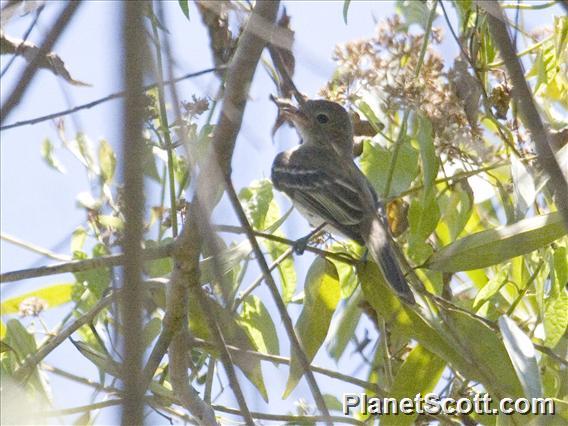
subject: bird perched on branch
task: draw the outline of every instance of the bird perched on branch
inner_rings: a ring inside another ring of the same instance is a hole
[[[352,157],[353,139],[352,125],[347,111],[339,104],[325,100],[306,100],[298,99],[300,105],[296,107],[289,101],[272,97],[278,107],[281,118],[289,120],[298,131],[302,139],[301,144],[293,149],[277,154],[272,166],[272,180],[276,189],[284,192],[291,198],[298,209],[308,220],[312,226],[318,227],[325,223],[332,233],[337,233],[366,246],[372,258],[379,266],[388,283],[404,301],[410,304],[415,304],[414,296],[399,265],[384,213],[383,205],[366,177],[355,164]]]

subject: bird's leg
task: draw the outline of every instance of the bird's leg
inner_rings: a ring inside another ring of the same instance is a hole
[[[321,224],[307,235],[303,237],[298,239],[293,243],[292,247],[295,254],[299,255],[303,254],[311,238],[320,232],[327,224],[326,222]]]

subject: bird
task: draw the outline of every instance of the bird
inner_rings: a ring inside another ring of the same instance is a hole
[[[311,226],[318,228],[323,226],[332,233],[352,240],[366,247],[372,259],[376,262],[389,285],[404,302],[411,305],[415,303],[414,295],[399,264],[385,214],[384,204],[379,198],[372,185],[353,160],[353,127],[348,113],[339,103],[318,99],[298,99],[298,107],[289,100],[271,97],[278,107],[280,125],[283,120],[291,122],[301,137],[300,143],[292,149],[277,154],[271,167],[271,177],[274,187],[288,196],[296,207],[307,219]]]

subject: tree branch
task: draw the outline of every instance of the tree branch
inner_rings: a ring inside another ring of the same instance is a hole
[[[123,130],[122,141],[124,188],[124,206],[125,226],[122,244],[124,253],[124,264],[122,288],[119,300],[122,320],[123,361],[121,367],[121,378],[124,384],[124,398],[122,406],[122,424],[142,424],[144,417],[144,394],[142,370],[143,342],[142,335],[143,325],[142,311],[145,298],[145,286],[141,286],[143,262],[141,245],[144,231],[144,207],[143,148],[144,140],[142,134],[145,114],[143,85],[144,67],[148,59],[145,27],[143,21],[145,8],[150,5],[145,1],[140,4],[136,2],[125,2],[123,9],[122,37],[124,56],[123,81],[126,92],[123,110]]]
[[[556,198],[558,209],[563,217],[566,229],[568,229],[568,184],[562,172],[550,145],[548,132],[541,119],[529,87],[524,77],[523,69],[508,33],[504,14],[498,3],[477,0],[477,4],[487,12],[486,16],[492,36],[499,49],[513,85],[512,94],[519,106],[520,113],[525,126],[530,132],[534,141],[539,163],[549,176]]]
[[[326,404],[310,366],[310,362],[307,357],[289,316],[274,279],[271,274],[270,269],[255,237],[252,228],[240,203],[229,176],[226,176],[225,181],[228,194],[231,202],[241,224],[245,230],[267,284],[278,309],[279,315],[291,342],[292,348],[297,357],[302,368],[316,404],[318,408],[326,419],[326,424],[333,425]]]
[[[0,123],[4,121],[15,106],[17,106],[33,78],[41,63],[45,59],[45,55],[49,53],[52,49],[59,37],[63,32],[79,7],[83,3],[80,1],[72,1],[67,3],[64,9],[54,23],[52,29],[47,35],[41,46],[22,74],[16,86],[7,98],[5,102],[0,109]]]
[[[14,380],[24,380],[34,367],[35,367],[50,353],[82,326],[89,323],[104,309],[110,305],[114,298],[113,295],[108,295],[102,299],[88,312],[80,317],[58,334],[44,343],[35,353],[31,354],[24,360],[22,364],[14,373]]]
[[[0,275],[0,284],[21,280],[59,274],[71,272],[74,273],[99,268],[119,266],[125,264],[125,254],[122,253],[82,260],[77,260],[51,265],[8,272]],[[162,246],[143,249],[142,256],[144,260],[151,260],[163,258],[170,256],[173,251],[173,242]]]
[[[208,236],[203,234],[210,228],[209,221],[212,209],[217,202],[216,193],[212,188],[217,188],[222,184],[225,173],[230,174],[230,163],[237,135],[240,129],[249,89],[260,56],[265,44],[264,40],[256,36],[251,30],[259,20],[263,22],[274,22],[279,2],[257,2],[239,42],[228,71],[223,106],[212,144],[212,149],[202,172],[198,178],[197,189],[192,201],[185,225],[175,243],[174,254],[174,268],[169,287],[167,308],[162,332],[153,350],[145,371],[146,380],[150,379],[164,354],[163,350],[168,347],[174,335],[187,329],[187,300],[189,287],[200,288],[199,275],[199,261],[202,245]],[[241,412],[248,424],[253,422],[246,405],[240,404]],[[230,378],[232,366],[225,363],[225,368]],[[240,388],[233,387],[238,400],[242,402],[238,394]],[[219,350],[223,350],[221,340]],[[174,355],[175,351],[171,351],[170,356]]]
[[[125,91],[117,92],[87,103],[69,109],[22,121],[1,126],[0,125],[0,130],[6,130],[27,125],[31,125],[77,112],[81,110],[88,109],[111,100],[118,99],[125,96]],[[181,81],[201,76],[210,73],[225,69],[226,65],[221,67],[205,69],[197,72],[191,73],[163,82],[164,85],[173,85]],[[158,87],[159,83],[153,83],[144,87],[145,92]]]

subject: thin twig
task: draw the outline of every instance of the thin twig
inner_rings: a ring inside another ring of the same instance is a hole
[[[338,423],[357,425],[365,425],[365,423],[354,418],[339,416],[318,416],[298,415],[276,414],[253,412],[251,412],[252,417],[261,420],[269,420],[282,423],[301,424],[316,424],[320,422],[326,422],[330,421],[334,424],[340,424]],[[230,414],[239,414],[239,410],[236,409],[218,405],[213,405],[213,408],[218,411]]]
[[[26,43],[31,32],[36,25],[40,16],[44,9],[45,5],[44,3],[35,11],[35,15],[33,20],[30,24],[25,33],[21,41],[21,45]],[[18,56],[18,52],[16,52],[10,59],[4,68],[0,73],[0,78],[4,77],[4,76],[14,62]]]
[[[178,234],[178,225],[176,200],[175,181],[173,152],[174,148],[172,143],[168,121],[166,106],[166,102],[164,90],[163,65],[158,28],[156,22],[152,22],[153,33],[156,45],[156,54],[158,81],[157,87],[158,91],[159,114],[160,120],[160,129],[163,135],[165,144],[162,148],[166,150],[167,154],[167,164],[170,201],[170,215],[172,227],[172,235],[175,239]]]
[[[44,256],[55,260],[62,261],[66,262],[72,260],[69,256],[56,253],[44,248],[12,236],[4,233],[3,232],[0,236],[1,239],[23,248],[30,251],[40,254]]]
[[[239,295],[234,302],[232,310],[236,312],[238,308],[245,298],[249,295],[258,287],[259,287],[264,279],[264,274],[261,274],[258,278],[253,281],[250,286],[241,293]],[[270,272],[277,268],[280,264],[292,254],[294,248],[288,248],[271,264],[269,268]]]
[[[74,273],[93,269],[118,266],[125,264],[125,255],[121,253],[94,258],[81,260],[75,260],[63,263],[8,272],[0,275],[0,283],[4,283],[33,278],[70,272]],[[170,256],[173,251],[173,243],[169,243],[162,246],[148,248],[143,250],[142,255],[144,260],[151,260],[163,258]]]
[[[35,57],[32,59],[23,72],[16,86],[10,94],[0,109],[0,123],[4,121],[12,110],[19,103],[35,74],[41,62],[45,59],[45,55],[50,52],[74,15],[78,8],[83,3],[80,1],[70,1],[65,7],[54,23],[52,28],[41,45]]]
[[[398,135],[392,151],[392,156],[387,174],[385,185],[383,192],[383,197],[388,197],[390,192],[392,180],[398,156],[399,151],[406,137],[408,121],[410,114],[410,110],[406,109],[404,113]],[[435,18],[438,1],[436,0],[433,4],[430,11],[430,15],[429,15],[423,42],[416,67],[414,77],[418,77],[424,60],[431,32],[434,18]]]
[[[302,345],[297,335],[285,305],[281,297],[277,286],[272,276],[265,258],[255,237],[252,228],[240,203],[229,176],[227,176],[225,181],[227,193],[240,222],[242,226],[245,230],[254,252],[257,260],[276,305],[281,320],[284,326],[292,345],[294,351],[302,368],[315,401],[318,408],[327,420],[325,423],[332,424],[326,404],[310,366],[310,364]]]
[[[73,108],[26,120],[21,121],[14,123],[0,126],[0,130],[6,130],[27,125],[31,125],[77,112],[82,110],[91,108],[114,99],[118,99],[125,96],[125,92],[121,91],[106,96],[82,105],[77,106]],[[225,69],[226,65],[221,67],[209,68],[197,72],[189,73],[163,83],[164,85],[173,85],[181,81],[201,76],[210,73]],[[159,83],[153,83],[144,87],[144,91],[148,91],[157,87]]]
[[[368,389],[376,393],[376,395],[383,397],[388,395],[388,393],[378,385],[374,383],[366,381],[360,379],[318,366],[312,365],[311,368],[313,371],[331,378],[353,384],[365,389]],[[227,345],[229,351],[240,354],[257,358],[261,360],[267,361],[280,364],[290,365],[291,361],[290,358],[244,349],[231,345]],[[212,343],[202,339],[194,337],[190,337],[190,345],[203,348],[207,350],[213,350],[217,347]]]
[[[311,252],[318,255],[345,263],[352,265],[357,265],[360,261],[352,257],[347,253],[335,252],[324,250],[311,246],[306,246],[305,251]],[[253,230],[253,234],[258,237],[291,246],[295,245],[296,241],[292,240],[272,234]],[[231,225],[213,225],[213,228],[221,232],[243,234],[247,232],[243,227]]]
[[[25,358],[22,364],[14,373],[13,378],[18,381],[25,379],[34,367],[36,367],[43,359],[76,331],[84,325],[89,323],[104,309],[110,305],[114,298],[113,295],[108,295],[99,301],[90,311],[79,317],[65,329],[55,336],[44,343],[37,351]]]

